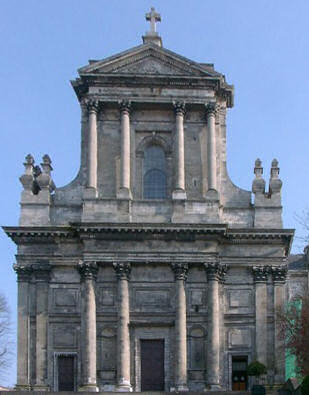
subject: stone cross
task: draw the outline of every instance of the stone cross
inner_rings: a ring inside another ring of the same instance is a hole
[[[147,13],[146,16],[146,20],[149,21],[150,21],[150,34],[155,34],[156,32],[156,22],[161,22],[161,18],[160,14],[155,11],[155,8],[152,7],[150,13]]]

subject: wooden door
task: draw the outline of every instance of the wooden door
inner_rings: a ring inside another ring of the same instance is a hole
[[[74,385],[74,356],[59,356],[58,359],[58,391],[73,391],[75,390]]]
[[[141,340],[141,391],[164,391],[164,339],[154,340]]]
[[[247,357],[245,356],[233,356],[232,359],[232,390],[235,391],[245,391],[247,388],[247,380],[248,382],[247,373]]]

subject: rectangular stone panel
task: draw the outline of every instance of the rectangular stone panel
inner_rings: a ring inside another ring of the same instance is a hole
[[[77,336],[76,327],[66,324],[58,324],[53,326],[53,340],[54,348],[68,348],[72,349],[77,347]]]
[[[229,306],[230,308],[234,308],[249,307],[251,304],[251,291],[249,290],[231,290],[233,291],[229,291]]]
[[[170,294],[169,290],[165,289],[151,289],[147,288],[149,289],[136,289],[135,292],[135,306],[138,307],[158,307],[162,308],[171,306],[170,305]]]
[[[115,289],[110,287],[109,288],[105,287],[100,287],[99,290],[99,303],[104,306],[114,306],[115,304]]]
[[[248,328],[233,328],[228,330],[228,344],[229,348],[238,348],[251,347],[251,330]]]
[[[204,303],[205,305],[205,291],[201,290],[191,290],[190,295],[190,301],[192,306],[202,306]]]
[[[79,289],[75,288],[52,288],[52,309],[57,311],[60,312],[74,312],[77,310],[79,302]]]

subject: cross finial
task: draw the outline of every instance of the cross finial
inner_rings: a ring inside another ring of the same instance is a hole
[[[156,22],[161,22],[161,16],[160,14],[156,12],[154,7],[151,7],[151,9],[150,13],[147,13],[146,16],[146,20],[149,21],[150,21],[150,31],[147,33],[152,35],[155,34],[156,34]]]

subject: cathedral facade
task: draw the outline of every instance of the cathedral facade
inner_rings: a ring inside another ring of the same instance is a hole
[[[20,178],[23,187],[19,227],[4,227],[18,247],[15,269],[18,282],[18,367],[17,388],[21,390],[143,391],[158,390],[164,391],[247,390],[250,383],[246,373],[247,364],[256,359],[267,366],[266,385],[277,387],[285,380],[285,353],[278,335],[276,309],[284,306],[286,298],[287,261],[294,230],[284,229],[282,223],[281,189],[278,162],[273,159],[267,188],[261,161],[256,159],[251,192],[234,186],[226,172],[226,111],[233,106],[233,88],[212,64],[195,62],[164,48],[155,26],[160,17],[153,9],[146,17],[150,22],[150,30],[144,37],[141,45],[103,60],[93,60],[79,70],[79,77],[71,82],[81,108],[81,165],[77,177],[65,187],[57,188],[53,182],[51,160],[47,154],[37,167],[31,154],[26,157],[24,174]]]

